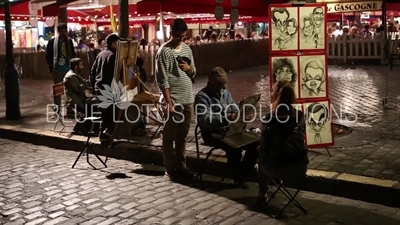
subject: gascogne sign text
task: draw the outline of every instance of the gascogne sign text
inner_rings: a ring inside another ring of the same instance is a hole
[[[329,13],[349,12],[368,11],[382,10],[382,1],[369,1],[367,2],[355,2],[341,3],[337,3],[327,4],[328,12]]]

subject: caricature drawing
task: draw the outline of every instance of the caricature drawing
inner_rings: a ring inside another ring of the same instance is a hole
[[[318,48],[318,45],[323,45],[324,43],[324,35],[325,37],[324,28],[324,11],[322,7],[316,7],[315,9],[314,7],[312,14],[312,18],[314,25],[314,35],[313,39],[315,44],[315,48]]]
[[[300,49],[323,49],[325,46],[325,39],[324,20],[325,22],[324,15],[324,7],[303,7],[300,11],[301,15],[300,24]]]
[[[288,8],[273,8],[271,15],[272,15],[272,29],[273,49],[278,50],[297,49],[297,32],[298,24],[296,19],[297,15],[293,15],[289,12]]]
[[[303,20],[303,25],[301,29],[301,36],[304,42],[305,41],[307,43],[311,43],[313,38],[314,30],[314,28],[312,20],[310,17],[304,17]]]
[[[326,76],[324,56],[320,57],[316,56],[307,56],[305,57],[300,57],[301,73],[301,98],[324,97],[326,97],[326,81],[325,74]]]
[[[272,64],[273,70],[273,81],[274,83],[278,81],[287,81],[294,85],[297,79],[297,73],[294,65],[292,60],[288,58],[278,58],[273,60],[273,66]]]
[[[330,121],[329,114],[329,110],[327,106],[320,102],[309,104],[305,111],[307,129],[307,133],[315,135],[308,135],[307,142],[308,145],[316,144],[329,143],[332,141],[332,136],[330,127],[329,122]],[[329,126],[328,128],[325,126]]]

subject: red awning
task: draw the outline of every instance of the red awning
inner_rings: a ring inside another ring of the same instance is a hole
[[[215,14],[215,8],[217,5],[215,0],[204,0],[200,1],[184,0],[144,0],[137,3],[137,9],[138,14],[154,14],[158,13],[162,10],[164,12],[172,12],[177,14],[184,13],[190,13],[195,14],[202,13],[206,13]],[[269,2],[261,0],[242,0],[238,2],[238,7],[231,7],[231,1],[226,1],[221,5],[224,9],[224,14],[229,14],[233,8],[237,8],[240,16],[268,16],[268,4],[272,4],[281,3],[286,0],[273,0]]]
[[[128,9],[128,13],[131,14],[131,15],[136,13],[137,12],[137,8],[136,5],[132,4],[130,4]],[[110,12],[110,7],[109,5],[103,8],[103,9],[99,11],[100,13],[100,14],[104,15],[108,15],[109,18]],[[112,5],[113,11],[113,13],[117,15],[118,17],[119,13],[119,9],[118,5]]]
[[[42,8],[43,14],[43,16],[48,17],[53,17],[58,16],[60,7],[61,8],[64,8],[68,6],[66,5],[72,2],[77,1],[75,0],[65,0],[62,4],[56,3],[52,3],[54,4],[47,5]]]
[[[10,6],[10,14],[15,15],[40,15],[40,10],[33,10],[31,5],[29,1],[24,1],[20,3],[18,3],[18,2]],[[1,8],[0,10],[0,14],[5,14],[4,8]]]
[[[100,15],[100,12],[92,10],[67,10],[67,16],[70,17],[79,17],[83,18],[88,17],[94,18],[95,16]]]
[[[400,11],[400,3],[386,3],[387,9],[391,11]]]

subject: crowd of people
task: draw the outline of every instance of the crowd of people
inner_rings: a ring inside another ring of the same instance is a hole
[[[305,122],[303,114],[292,106],[295,102],[295,94],[294,89],[290,83],[283,81],[275,83],[272,89],[272,112],[266,115],[267,120],[262,124],[262,133],[253,141],[239,147],[234,147],[212,134],[225,135],[235,119],[239,118],[239,107],[233,107],[220,113],[217,117],[214,107],[218,105],[223,108],[237,105],[225,85],[229,81],[228,75],[222,67],[210,68],[207,85],[197,94],[193,93],[193,83],[196,73],[195,61],[191,49],[184,41],[188,27],[183,19],[174,19],[171,23],[170,40],[161,45],[156,55],[156,80],[164,98],[165,112],[165,122],[162,135],[163,156],[165,171],[165,176],[175,182],[189,181],[193,179],[193,173],[186,167],[186,144],[193,117],[195,117],[201,131],[201,135],[205,143],[219,148],[225,151],[227,156],[227,163],[233,174],[234,182],[239,188],[248,188],[246,181],[255,170],[258,161],[259,193],[256,201],[261,204],[267,203],[268,180],[273,176],[280,177],[290,175],[305,176],[308,164],[307,149],[304,138],[305,130]],[[46,49],[46,57],[49,69],[53,74],[55,84],[63,83],[67,100],[67,107],[76,109],[76,113],[91,114],[86,109],[88,104],[93,104],[96,97],[101,96],[106,87],[111,85],[114,76],[115,60],[118,41],[122,40],[117,34],[110,34],[105,40],[105,48],[97,55],[91,68],[89,81],[84,79],[79,75],[84,68],[81,58],[75,58],[72,41],[67,37],[67,25],[59,24],[57,28],[59,35],[50,41]],[[109,146],[112,139],[115,124],[113,112],[115,106],[111,104],[107,107],[99,108],[102,120],[99,130],[99,137],[103,146]],[[55,113],[60,115],[61,98],[55,98]],[[245,132],[253,132],[243,129],[242,133],[236,138],[241,139]],[[87,90],[91,90],[92,95],[88,96]],[[208,32],[206,36],[212,36],[213,32]],[[198,111],[199,106],[203,107],[203,111]],[[241,151],[245,151],[244,158]],[[249,119],[255,115],[249,115]]]
[[[344,36],[356,38],[354,37],[371,37],[376,35],[380,35],[385,29],[384,25],[375,23],[371,24],[367,24],[359,26],[360,25],[347,26],[347,25],[340,27],[335,23],[327,29],[328,36],[333,37],[342,37]],[[400,32],[400,26],[398,21],[394,21],[394,23],[392,22],[388,23],[387,28],[386,26],[386,31],[391,32]]]

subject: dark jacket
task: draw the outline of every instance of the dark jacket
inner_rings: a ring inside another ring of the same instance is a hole
[[[86,97],[85,94],[85,90],[89,90],[89,87],[85,79],[84,79],[79,75],[74,72],[74,71],[71,70],[65,75],[64,80],[65,93],[67,100],[67,106],[70,107],[75,107],[75,105],[79,108],[85,108],[85,101]]]
[[[229,128],[229,122],[227,119],[230,115],[237,112],[238,108],[229,91],[224,89],[218,94],[208,85],[200,91],[199,91],[195,98],[195,115],[197,119],[197,123],[200,127],[202,137],[205,142],[208,142],[211,137],[212,133],[217,133],[224,134]]]
[[[57,37],[49,40],[49,41],[46,48],[46,59],[50,72],[56,67],[56,61],[58,58],[56,59],[55,57],[55,53],[54,44],[55,40],[58,40],[58,37]],[[75,58],[75,52],[73,43],[71,39],[68,39],[67,43],[66,41],[66,47],[67,49],[68,59],[67,63],[69,64],[69,60],[73,58]]]
[[[308,149],[305,142],[305,128],[306,128],[304,116],[301,111],[293,109],[295,113],[289,117],[285,116],[277,117],[274,115],[269,114],[263,118],[261,143],[260,162],[264,168],[277,168],[309,163],[308,156],[307,157]]]
[[[116,50],[111,48],[106,48],[106,49],[102,51],[97,55],[90,72],[90,80],[94,90],[97,91],[100,89],[104,89],[103,85],[107,85],[111,86],[112,81],[114,77],[115,60],[116,56]]]

